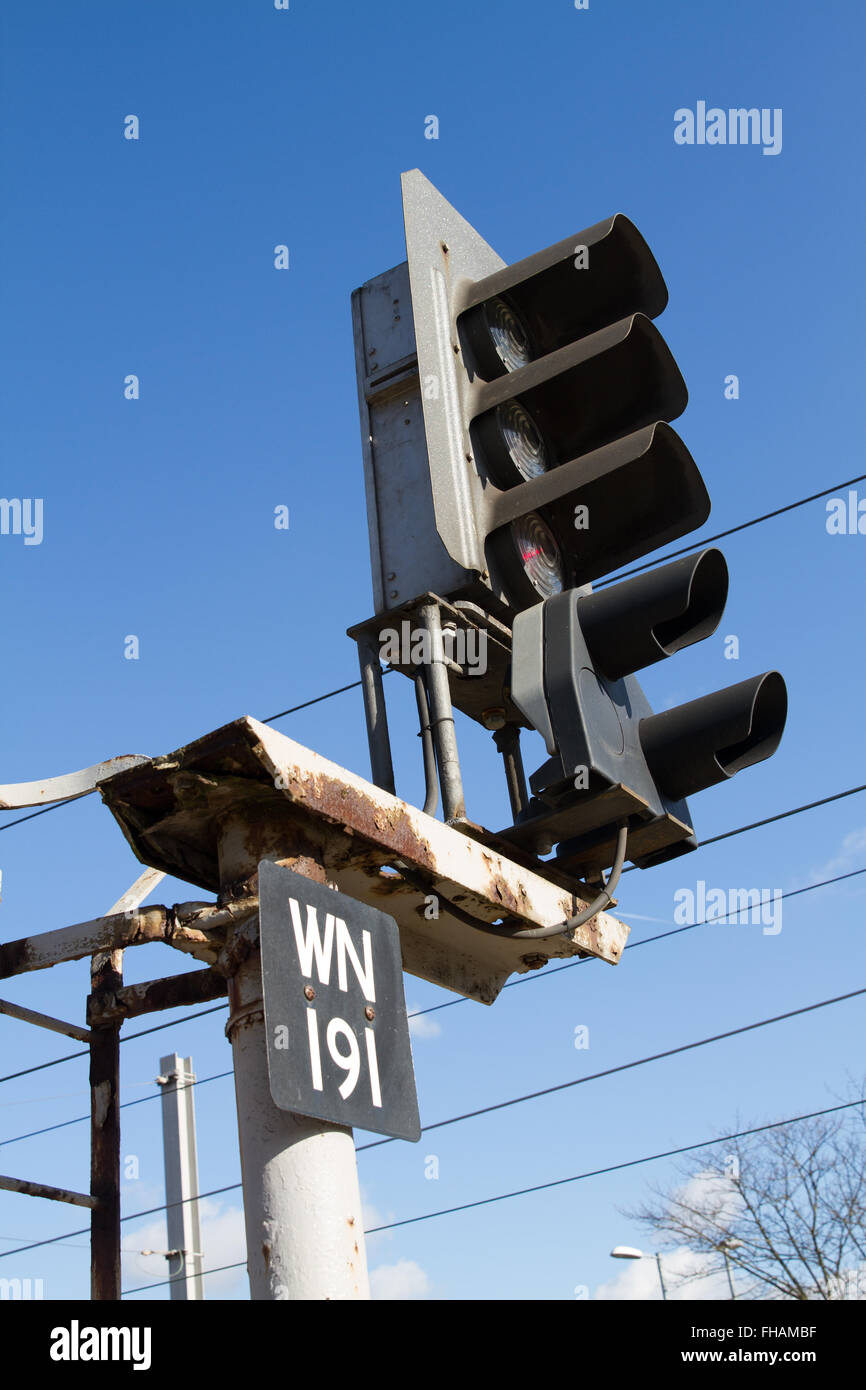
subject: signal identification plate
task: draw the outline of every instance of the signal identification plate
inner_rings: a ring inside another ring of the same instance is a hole
[[[399,930],[394,918],[268,860],[259,864],[260,929],[263,991],[270,1090],[275,1104],[281,1109],[331,1122],[417,1142],[421,1133],[403,985]]]

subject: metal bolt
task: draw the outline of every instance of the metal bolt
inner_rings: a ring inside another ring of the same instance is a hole
[[[535,970],[541,968],[547,964],[548,958],[540,954],[529,954],[522,957],[522,963],[530,970]]]
[[[504,728],[507,721],[504,708],[499,707],[494,707],[482,711],[482,722],[484,727],[489,730],[494,731]]]
[[[375,1010],[370,1006],[365,1007],[365,1016],[368,1021],[372,1021],[375,1016]]]
[[[312,1001],[315,997],[315,989],[309,985],[304,987],[304,994],[307,1000]]]

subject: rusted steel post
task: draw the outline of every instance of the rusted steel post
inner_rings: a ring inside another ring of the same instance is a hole
[[[355,1150],[351,1129],[283,1111],[274,1106],[269,1087],[257,918],[232,929],[223,960],[229,976],[230,1015],[225,1031],[232,1044],[241,1157],[250,1295],[253,1300],[346,1300],[370,1298]],[[322,850],[294,815],[270,805],[267,810],[250,807],[222,821],[220,839],[221,902],[257,891],[257,864],[267,857],[319,882],[326,882]]]
[[[93,1301],[119,1300],[121,1292],[120,1243],[120,1198],[119,1021],[94,1022],[91,1030],[90,1047],[91,1131],[91,1194],[98,1202],[91,1215],[91,1297]],[[122,986],[122,950],[94,954],[91,965],[91,995],[88,1001],[88,1016],[96,1020],[102,998]]]
[[[513,819],[515,823],[528,804],[528,794],[524,767],[520,747],[520,731],[516,724],[507,723],[504,727],[493,734],[494,743],[503,758],[508,792]]]
[[[383,789],[393,794],[395,790],[395,782],[379,651],[369,639],[359,639],[358,646],[361,680],[371,766],[373,781]]]
[[[444,651],[440,613],[437,604],[424,604],[419,611],[421,620],[429,633],[431,653],[430,662],[426,669],[431,725],[436,752],[443,806],[443,817],[448,824],[465,818],[465,801],[447,668]]]

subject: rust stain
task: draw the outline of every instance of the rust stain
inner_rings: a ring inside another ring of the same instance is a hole
[[[26,939],[21,939],[0,946],[0,979],[26,972],[30,959],[30,942]]]
[[[387,837],[389,850],[397,856],[405,855],[418,865],[434,869],[435,863],[427,840],[416,831],[409,816],[398,803],[391,807],[385,807],[362,791],[321,773],[301,780],[289,770],[283,770],[282,781],[292,797],[342,827],[345,831],[378,843]]]

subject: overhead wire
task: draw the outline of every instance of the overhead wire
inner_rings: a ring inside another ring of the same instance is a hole
[[[861,996],[866,993],[866,986],[856,990],[732,1029],[599,1071],[562,1082],[422,1126],[422,1134],[556,1093],[678,1055],[728,1039]],[[359,1152],[397,1142],[393,1137],[386,1137],[356,1147]]]
[[[691,553],[717,541],[797,509],[812,502],[860,482],[866,480],[864,473],[750,519],[716,534],[617,574],[597,581],[596,587],[604,587],[661,565],[680,556]],[[360,687],[362,682],[357,680],[327,692],[263,719],[262,723],[268,724],[340,694]],[[56,802],[51,805],[0,826],[0,832],[56,808],[68,802]],[[393,668],[386,667],[383,675]]]
[[[858,989],[695,1041],[627,1062],[599,1072],[580,1077],[423,1126],[421,1130],[422,1134],[520,1104],[600,1079],[706,1046],[858,997],[866,993],[866,986]],[[121,1221],[126,1222],[157,1214],[190,1201],[198,1201],[238,1189],[243,1185],[238,1182],[207,1191],[175,1202],[160,1205],[122,1216]],[[88,1228],[83,1228],[6,1251],[0,1251],[0,1259],[43,1245],[56,1243],[86,1232]],[[391,1137],[356,1146],[358,1153],[395,1142]]]
[[[603,1176],[645,1164],[725,1144],[775,1129],[840,1112],[866,1103],[866,1096],[852,1101],[719,1136],[648,1155],[523,1188],[508,1191],[436,1211],[367,1228],[363,1234],[370,1235],[527,1195],[595,1177]],[[161,1287],[168,1287],[175,1280],[169,1279],[134,1289],[123,1290],[122,1297]],[[243,1260],[201,1272],[203,1277],[213,1274],[246,1267],[248,1261]]]
[[[866,473],[820,491],[748,520],[710,537],[706,537],[692,545],[674,551],[608,579],[601,581],[602,584],[617,582],[622,579],[666,563],[670,560],[699,549],[706,545],[762,523],[808,504],[821,498],[866,479]],[[699,847],[715,843],[809,810],[866,790],[866,783],[805,805],[790,809],[759,821],[725,832],[701,842]],[[270,723],[348,691],[360,687],[362,681],[358,680],[324,693],[266,718],[262,723]],[[720,921],[731,914],[727,913],[703,921],[684,925],[667,932],[661,933],[629,944],[625,949],[633,949],[639,946],[646,945],[715,921]],[[195,1013],[121,1038],[122,1042],[130,1041],[134,1038],[143,1036],[223,1009],[226,1005],[218,1005],[213,1008],[199,1011]],[[69,1054],[0,1078],[0,1082],[18,1078],[89,1054],[87,1049],[73,1054]],[[784,899],[857,876],[866,870],[861,868],[850,873],[835,876],[814,884],[779,895]],[[0,826],[0,831],[8,829],[68,804],[65,800],[39,809]],[[412,1016],[418,1016],[468,1001],[462,998],[450,1000],[423,1010],[418,1010]],[[6,1141],[10,1143],[71,1124],[80,1122],[87,1116],[80,1119],[70,1120],[57,1125]],[[580,960],[571,962],[552,970],[545,972],[545,978],[577,964],[584,963],[585,957]],[[195,1084],[204,1084],[210,1080],[214,1080],[232,1073],[222,1073],[209,1078],[204,1078]],[[470,1118],[466,1117],[455,1117],[448,1121],[439,1122],[430,1128],[438,1127],[444,1124],[455,1123],[458,1118]],[[505,985],[506,988],[522,983],[527,983],[529,976]],[[503,1103],[488,1109],[498,1109],[505,1105],[518,1103],[517,1099]],[[157,1097],[146,1097],[138,1101],[126,1103],[127,1107]],[[730,1033],[717,1035],[720,1038],[730,1036],[741,1030],[734,1030]],[[856,990],[852,995],[838,996],[840,1000],[862,992]],[[792,1014],[779,1015],[778,1019],[793,1016]],[[471,1114],[480,1114],[487,1113],[486,1109]],[[687,1048],[704,1044],[686,1044]],[[656,1055],[660,1057],[673,1054],[664,1053]],[[747,1026],[753,1028],[764,1024],[756,1024]],[[823,1003],[808,1008],[823,1007]],[[374,1147],[376,1145],[366,1145],[362,1148]],[[391,1142],[388,1140],[376,1141],[382,1143]],[[578,1080],[588,1080],[594,1078],[579,1078]],[[609,1073],[598,1073],[599,1077]],[[792,1011],[796,1013],[808,1010]],[[639,1063],[625,1064],[631,1066]],[[545,1094],[548,1092],[540,1092],[536,1094]],[[674,1052],[684,1049],[673,1049]],[[487,1200],[501,1200],[497,1198]],[[79,1234],[83,1232],[70,1233]]]
[[[735,915],[740,909],[674,928],[627,944],[625,950],[638,948],[700,927],[722,921],[728,916]],[[228,1005],[223,1003],[120,1038],[120,1042],[124,1043],[160,1030],[173,1027],[225,1009]],[[777,902],[862,875],[866,872],[865,867],[779,894]],[[517,980],[507,982],[502,989],[511,988],[539,979],[548,979],[563,971],[588,962],[594,957],[581,957],[557,967],[552,967],[542,972],[522,976]],[[88,1056],[88,1050],[69,1054],[0,1078],[0,1083],[21,1077],[49,1067]],[[468,998],[463,996],[411,1012],[408,1017],[418,1017],[447,1008],[471,1002]]]
[[[604,587],[631,576],[662,565],[675,558],[699,550],[712,543],[794,510],[866,479],[866,473],[825,489],[763,514],[682,548],[668,553],[610,577],[606,577],[598,582],[595,587]]]
[[[364,1231],[368,1235],[501,1201],[591,1178],[609,1174],[648,1163],[719,1145],[788,1125],[816,1118],[866,1104],[866,1096],[849,1102],[709,1139],[577,1174],[515,1190],[414,1217],[382,1224]]]
[[[134,1033],[121,1036],[119,1040],[122,1044],[175,1026],[177,1024],[193,1020],[224,1009],[229,1006],[224,1003],[184,1016],[180,1019],[171,1020]],[[58,1058],[0,1077],[0,1083],[25,1076],[52,1066],[89,1056],[89,1047],[81,1051]]]

